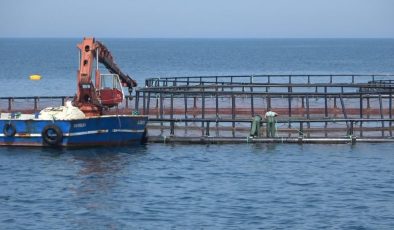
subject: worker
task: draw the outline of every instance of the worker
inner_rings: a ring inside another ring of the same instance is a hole
[[[278,115],[277,113],[272,111],[271,108],[268,108],[268,110],[265,114],[265,118],[267,122],[267,137],[276,137],[276,118]]]
[[[262,117],[260,115],[256,115],[253,119],[250,132],[250,137],[260,137],[260,129]]]

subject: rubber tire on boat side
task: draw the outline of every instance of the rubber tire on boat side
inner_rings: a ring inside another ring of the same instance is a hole
[[[61,142],[63,138],[63,134],[61,130],[58,126],[54,125],[49,125],[45,126],[42,132],[42,137],[44,142],[49,145],[52,146],[58,146]],[[53,137],[49,135],[49,132],[52,131],[52,132],[57,135]]]
[[[11,137],[15,135],[16,134],[16,130],[15,125],[14,125],[11,123],[6,123],[4,126],[3,131],[4,135],[8,137]]]

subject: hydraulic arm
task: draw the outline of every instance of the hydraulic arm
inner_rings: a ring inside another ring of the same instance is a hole
[[[80,51],[80,62],[77,74],[77,94],[74,100],[74,104],[78,107],[88,116],[96,116],[102,114],[102,109],[116,106],[123,101],[124,97],[122,87],[128,87],[129,94],[137,85],[136,81],[122,72],[115,62],[110,52],[101,42],[97,41],[93,38],[84,38],[82,42],[77,46]],[[101,62],[108,70],[112,74],[101,74],[98,66]],[[96,65],[94,79],[93,76],[94,65]]]

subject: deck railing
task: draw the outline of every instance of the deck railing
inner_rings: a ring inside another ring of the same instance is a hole
[[[150,78],[146,79],[145,84],[146,87],[154,87],[188,85],[186,86],[208,84],[231,84],[238,83],[261,84],[290,83],[302,83],[306,84],[321,83],[347,83],[351,84],[390,80],[394,79],[394,75],[390,74],[385,75],[379,74],[316,74],[304,75],[300,74],[298,75],[246,75],[234,76],[230,75],[228,76],[202,76],[180,77],[170,77]]]

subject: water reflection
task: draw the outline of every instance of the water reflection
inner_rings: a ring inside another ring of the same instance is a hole
[[[121,171],[122,167],[122,162],[128,162],[128,156],[114,152],[102,152],[102,150],[95,150],[97,151],[87,153],[79,154],[73,154],[73,159],[78,162],[82,166],[78,174],[79,175],[98,175],[113,174],[119,171]]]
[[[116,183],[116,180],[123,174],[128,173],[124,171],[132,164],[138,163],[137,159],[146,154],[146,150],[145,146],[139,146],[135,147],[100,148],[77,150],[72,153],[73,161],[80,167],[77,175],[81,180],[81,184],[83,187],[88,186],[97,188],[101,190],[109,187]]]
[[[75,212],[71,214],[72,223],[81,228],[88,228],[93,225],[97,226],[103,224],[102,226],[116,226],[120,227],[118,222],[113,219],[110,215],[103,216],[102,213],[111,213],[119,204],[118,197],[120,196],[119,191],[124,191],[128,185],[127,179],[130,175],[130,167],[134,168],[138,163],[140,158],[146,155],[146,149],[143,145],[136,147],[108,148],[85,149],[72,151],[72,158],[73,164],[77,167],[75,173],[75,179],[71,190],[74,195],[71,199],[70,205],[74,207]],[[90,215],[89,222],[85,217]]]
[[[278,144],[274,143],[255,143],[251,145],[251,149],[252,148],[254,153],[276,153],[278,150]]]

